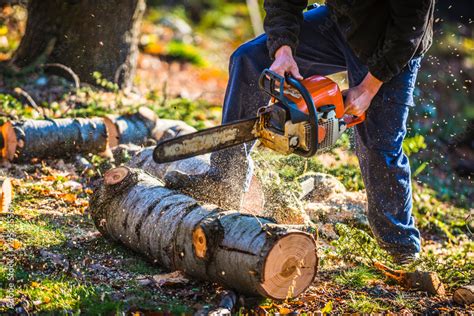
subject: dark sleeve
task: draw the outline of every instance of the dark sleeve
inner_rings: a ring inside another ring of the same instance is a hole
[[[267,35],[267,46],[269,50],[270,56],[272,60],[277,49],[284,45],[289,45],[292,49],[293,53],[295,53],[296,46],[298,45],[298,38],[301,24],[303,20],[303,11],[306,7],[308,2],[307,0],[264,0],[264,8],[266,12],[266,16],[264,20],[264,28]]]
[[[401,71],[414,56],[426,31],[427,28],[431,26],[430,20],[432,17],[434,5],[434,0],[390,0],[390,12],[391,20],[387,29],[384,40],[368,60],[367,64],[370,72],[381,81],[386,82],[401,72]]]

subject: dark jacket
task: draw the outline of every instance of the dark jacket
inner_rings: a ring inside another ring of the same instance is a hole
[[[382,81],[386,82],[399,73],[413,57],[424,54],[431,45],[434,5],[435,0],[327,0],[326,3],[330,9],[331,15],[330,19],[336,23],[352,49],[375,77]],[[283,45],[289,45],[293,51],[297,50],[299,30],[303,19],[302,13],[309,1],[304,0],[265,0],[264,5],[267,14],[264,23],[266,33],[268,37],[267,43],[272,59],[276,50]]]

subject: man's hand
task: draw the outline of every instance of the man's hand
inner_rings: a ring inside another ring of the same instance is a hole
[[[291,74],[294,78],[298,80],[302,80],[303,78],[299,72],[299,70],[295,60],[293,56],[292,51],[290,47],[285,45],[279,48],[275,53],[275,59],[273,63],[270,68],[270,70],[284,77],[286,73]]]
[[[345,109],[345,113],[350,114],[357,116],[361,116],[368,109],[370,105],[372,100],[379,90],[383,83],[375,77],[369,72],[363,80],[359,85],[352,88],[346,90]]]

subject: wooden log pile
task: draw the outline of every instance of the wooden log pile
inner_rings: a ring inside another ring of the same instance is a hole
[[[278,225],[267,219],[233,211],[226,211],[211,205],[201,205],[193,198],[165,188],[160,180],[139,169],[120,167],[108,171],[91,197],[90,211],[97,227],[103,235],[128,247],[146,256],[155,262],[171,270],[180,270],[193,277],[219,283],[242,294],[259,295],[276,299],[283,299],[299,295],[313,282],[317,269],[316,243],[311,235],[284,225]]]

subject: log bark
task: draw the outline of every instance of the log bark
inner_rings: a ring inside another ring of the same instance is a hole
[[[175,162],[159,164],[153,160],[153,153],[154,147],[146,147],[137,152],[134,153],[127,165],[132,168],[139,168],[159,179],[164,179],[167,172],[170,171],[178,171],[192,176],[195,175],[202,175],[208,172],[211,167],[210,158],[210,154],[193,157]],[[248,191],[244,193],[240,211],[257,215],[264,216],[268,215],[265,210],[264,205],[265,202],[263,188],[259,179],[253,175]],[[165,135],[169,135],[169,132],[165,132]],[[161,126],[161,119],[158,125]]]
[[[145,6],[145,0],[115,0],[111,1],[71,0],[67,1],[57,0],[46,1],[38,0],[29,0],[28,5],[28,18],[25,33],[12,61],[18,66],[22,67],[36,63],[42,58],[49,63],[59,63],[68,66],[80,77],[81,81],[96,84],[95,80],[91,74],[95,71],[101,72],[102,76],[110,81],[115,81],[122,86],[130,86],[135,72],[138,50],[137,46],[140,22],[144,12]]]
[[[193,277],[220,283],[243,294],[260,295],[276,299],[283,299],[299,295],[313,282],[317,268],[316,242],[311,235],[276,224],[267,219],[232,211],[226,211],[210,205],[199,205],[194,199],[163,187],[163,182],[140,170],[123,167],[108,170],[103,180],[91,197],[90,212],[99,231],[104,235],[146,256],[155,262],[171,270],[180,270]]]
[[[67,119],[45,120],[10,121],[1,126],[1,132],[3,140],[3,145],[1,153],[1,157],[11,161],[27,161],[33,158],[62,158],[81,153],[100,153],[105,152],[108,148],[108,134],[103,119],[99,118],[84,119],[82,118],[65,118]]]
[[[157,123],[158,118],[154,112],[150,109],[145,107],[140,107],[136,113],[119,116],[115,115],[109,115],[103,118],[104,120],[110,135],[109,142],[110,140],[110,147],[115,147],[119,144],[127,144],[144,145],[147,141],[151,137]]]
[[[1,134],[0,141],[0,158],[15,162],[26,161],[35,158],[66,158],[78,154],[85,154],[89,153],[98,154],[105,153],[119,144],[128,144],[143,145],[151,138],[158,118],[154,112],[146,107],[142,107],[136,113],[119,116],[110,116],[103,118],[73,118],[38,120],[10,121],[0,127]]]
[[[470,305],[474,304],[474,284],[470,284],[472,285],[468,285],[462,286],[455,291],[453,295],[453,299],[457,304],[464,305]]]

